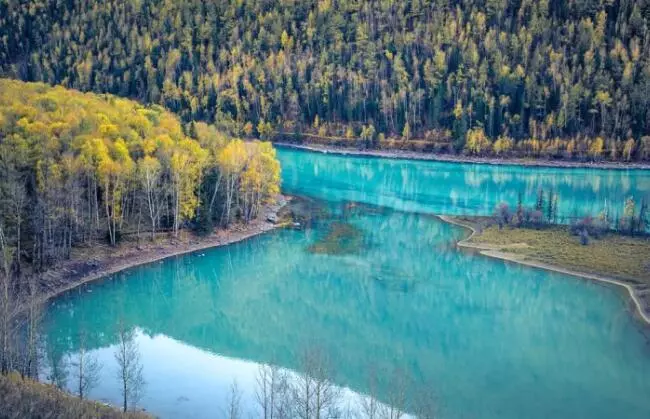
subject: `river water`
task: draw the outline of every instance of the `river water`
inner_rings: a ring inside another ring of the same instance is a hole
[[[120,406],[120,391],[114,355],[118,321],[135,331],[147,384],[140,405],[161,417],[224,417],[234,381],[238,385],[244,417],[260,413],[256,403],[256,376],[261,364],[275,365],[292,376],[306,370],[304,359],[315,352],[326,362],[328,378],[340,389],[342,402],[355,411],[357,401],[372,397],[387,405],[406,393],[405,410],[413,413],[422,399],[433,402],[438,418],[650,418],[650,346],[647,332],[631,314],[627,296],[618,289],[484,257],[456,249],[454,243],[467,233],[440,221],[431,214],[489,214],[499,201],[516,202],[520,192],[526,202],[533,202],[539,187],[557,192],[560,216],[571,217],[600,211],[606,205],[614,215],[627,196],[650,196],[650,171],[630,170],[558,169],[426,162],[348,157],[280,149],[284,192],[304,196],[307,207],[319,216],[297,229],[279,230],[229,246],[194,253],[131,269],[67,293],[49,303],[44,323],[45,358],[59,365],[75,363],[81,335],[89,352],[101,362],[100,380],[89,396]],[[70,373],[66,385],[74,391],[74,377]]]

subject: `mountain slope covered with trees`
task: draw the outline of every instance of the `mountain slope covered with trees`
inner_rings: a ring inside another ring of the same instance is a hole
[[[299,134],[306,138],[337,140],[355,145],[374,146],[397,142],[435,150],[485,154],[629,160],[650,159],[650,65],[649,0],[612,0],[426,0],[404,1],[380,0],[239,1],[159,0],[104,1],[88,0],[2,0],[0,4],[0,69],[7,76],[64,85],[82,90],[111,93],[165,106],[186,120],[205,120],[230,133],[268,138]]]

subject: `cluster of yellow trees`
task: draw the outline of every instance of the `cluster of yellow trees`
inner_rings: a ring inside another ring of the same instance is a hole
[[[607,159],[614,161],[631,161],[636,154],[640,160],[646,160],[650,158],[650,136],[643,137],[638,141],[632,138],[625,140],[605,139],[601,137],[592,138],[584,136],[569,138],[527,139],[516,142],[509,136],[500,136],[493,141],[488,138],[482,128],[468,130],[465,145],[465,151],[470,154],[480,156],[487,156],[491,155],[502,156],[543,157],[547,158],[588,159],[596,160]]]
[[[374,147],[382,143],[381,134],[388,139],[415,141],[407,146],[416,148],[430,130],[449,131],[454,153],[464,150],[468,130],[482,127],[493,143],[501,136],[510,136],[516,145],[526,139],[601,137],[605,140],[604,150],[623,153],[624,144],[610,147],[609,138],[625,143],[631,136],[637,143],[650,132],[650,15],[647,1],[581,0],[570,1],[440,0],[388,1],[384,0],[224,1],[182,0],[127,1],[119,0],[50,1],[42,0],[7,0],[0,2],[0,74],[31,81],[43,81],[87,91],[105,92],[165,106],[186,121],[203,120],[235,135],[267,137],[273,130],[288,139],[299,133],[307,140]],[[641,160],[639,153],[631,152],[631,159]],[[433,146],[441,151],[449,150],[437,143]]]
[[[8,268],[23,260],[30,260],[40,267],[54,260],[67,256],[74,243],[93,241],[104,236],[114,246],[122,234],[140,234],[148,229],[152,235],[161,230],[177,233],[183,226],[196,225],[199,220],[212,226],[214,222],[225,225],[238,218],[246,222],[257,216],[262,205],[274,199],[279,191],[280,167],[273,148],[269,143],[243,141],[229,138],[205,123],[191,123],[183,127],[176,116],[158,106],[146,107],[129,100],[107,95],[86,94],[58,87],[0,79],[0,228],[2,249],[12,249],[4,259]]]
[[[401,136],[386,137],[383,133],[377,134],[373,125],[365,125],[354,127],[338,124],[325,124],[316,119],[312,129],[308,132],[303,132],[299,134],[306,142],[349,147],[374,147],[388,149],[406,149],[418,151],[451,152],[462,152],[469,155],[483,156],[559,159],[574,160],[605,160],[625,162],[650,160],[650,136],[643,136],[637,140],[630,137],[624,140],[600,136],[593,137],[582,135],[571,137],[551,137],[544,135],[519,140],[507,135],[500,135],[496,138],[490,138],[482,127],[467,130],[461,150],[457,148],[451,131],[442,129],[428,130],[422,135],[411,138],[408,125]]]

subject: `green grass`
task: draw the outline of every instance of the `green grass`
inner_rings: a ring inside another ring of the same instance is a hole
[[[496,225],[484,228],[467,242],[471,243],[485,245],[496,250],[515,254],[528,259],[564,268],[588,273],[599,274],[615,278],[632,280],[650,284],[650,237],[626,237],[616,233],[608,233],[597,239],[591,238],[588,245],[581,245],[579,237],[571,235],[568,226],[553,226],[541,229],[504,227],[501,231]],[[468,218],[463,218],[458,221],[473,222]]]

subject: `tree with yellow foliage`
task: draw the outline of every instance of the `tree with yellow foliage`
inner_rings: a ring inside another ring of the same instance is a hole
[[[262,205],[266,203],[270,203],[279,192],[280,174],[280,166],[276,156],[275,150],[270,143],[255,142],[246,144],[247,160],[246,168],[242,174],[240,192],[243,201],[242,208],[245,220],[249,220],[257,216]]]
[[[173,230],[175,235],[177,235],[182,221],[190,219],[194,216],[195,211],[199,204],[198,195],[198,189],[203,169],[208,153],[200,147],[197,142],[186,138],[179,142],[172,152],[170,164],[170,170],[173,188],[172,190],[173,202]]]
[[[247,160],[247,152],[243,141],[236,139],[227,144],[217,157],[217,164],[221,173],[225,188],[225,193],[224,210],[222,213],[221,222],[226,225],[230,224],[231,218],[231,211],[237,194],[240,177],[245,167]]]
[[[486,136],[482,128],[476,128],[474,129],[470,129],[467,133],[466,145],[465,147],[467,151],[471,154],[476,155],[481,155],[485,153],[489,152],[491,145],[490,141]]]
[[[128,149],[123,139],[120,138],[113,143],[109,143],[105,140],[99,139],[94,139],[93,141],[97,155],[98,164],[96,168],[96,174],[100,184],[103,186],[104,197],[103,197],[110,244],[114,246],[117,242],[117,227],[118,221],[122,222],[122,199],[126,189],[128,178],[134,169],[134,164],[129,154]]]
[[[494,153],[498,156],[509,153],[513,146],[513,142],[511,138],[507,136],[499,136],[495,142],[494,141],[493,147]]]
[[[632,158],[632,154],[633,154],[635,149],[636,143],[634,139],[630,138],[625,142],[623,152],[624,159],[629,162]]]
[[[257,215],[269,192],[278,189],[277,160],[271,146],[256,142],[247,143],[229,138],[210,125],[203,123],[191,123],[184,129],[177,117],[158,106],[145,107],[127,99],[82,93],[58,87],[0,79],[0,159],[7,168],[0,177],[1,197],[0,225],[13,226],[3,230],[8,246],[23,249],[29,253],[27,258],[40,268],[50,262],[69,255],[70,248],[77,243],[106,238],[111,245],[117,244],[123,231],[139,234],[141,218],[148,219],[152,239],[160,231],[168,229],[177,234],[184,224],[195,219],[198,209],[204,204],[210,218],[221,218],[228,224],[240,213],[244,222]],[[270,124],[260,121],[262,132],[270,131]],[[213,212],[221,198],[223,205],[220,213]],[[246,213],[239,211],[246,195]],[[22,228],[29,219],[29,229]],[[241,183],[244,172],[246,183]]]
[[[154,238],[159,221],[161,211],[162,199],[162,187],[161,183],[162,175],[162,166],[159,160],[149,155],[144,155],[146,156],[138,161],[137,166],[138,177],[145,196],[147,210],[150,222],[152,239]]]
[[[601,157],[603,153],[604,145],[604,141],[602,137],[597,137],[592,141],[590,146],[589,149],[589,154],[592,159],[597,159]]]

